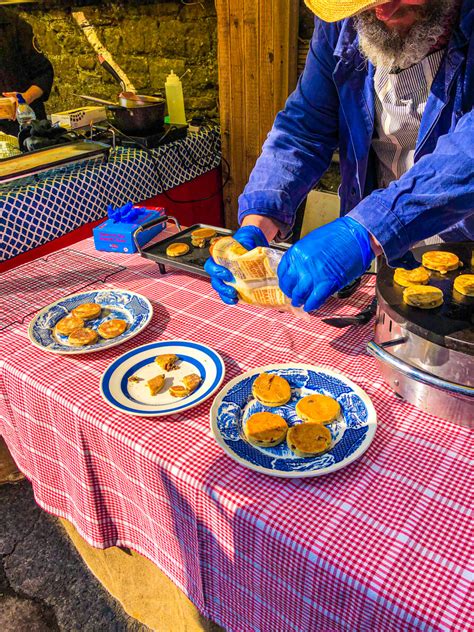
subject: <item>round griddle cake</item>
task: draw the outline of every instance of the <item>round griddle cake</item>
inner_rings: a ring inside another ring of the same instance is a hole
[[[403,323],[409,331],[435,343],[452,349],[474,355],[474,298],[463,296],[453,291],[454,279],[461,274],[474,274],[474,245],[471,241],[464,243],[445,243],[415,248],[413,254],[416,260],[421,264],[422,254],[427,251],[440,250],[454,253],[459,257],[463,265],[456,270],[442,274],[432,270],[430,285],[440,288],[443,292],[444,301],[441,306],[431,310],[423,310],[412,307],[403,302],[403,288],[393,281],[394,269],[383,262],[377,276],[377,288],[380,306],[388,310],[390,315],[396,322]]]

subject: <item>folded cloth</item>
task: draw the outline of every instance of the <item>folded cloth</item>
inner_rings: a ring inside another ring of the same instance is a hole
[[[20,130],[18,138],[20,149],[24,151],[33,151],[39,149],[71,142],[77,139],[76,135],[67,131],[58,125],[51,125],[50,121],[46,120],[33,120],[30,125]]]

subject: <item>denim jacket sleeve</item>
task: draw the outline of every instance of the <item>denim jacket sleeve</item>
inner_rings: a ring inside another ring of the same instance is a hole
[[[329,41],[331,34],[337,38],[335,27],[326,25],[317,20],[304,71],[295,90],[288,99],[284,108],[277,116],[243,193],[239,199],[239,223],[246,215],[257,214],[271,217],[290,230],[298,206],[323,175],[330,163],[332,155],[338,143],[338,118],[339,104],[337,92],[332,78],[335,62],[333,55],[334,45]]]
[[[365,227],[379,242],[389,263],[404,255],[411,246],[418,241],[440,233],[454,226],[462,226],[463,222],[470,223],[474,214],[474,110],[461,117],[453,131],[439,138],[435,150],[423,157],[397,181],[392,182],[387,189],[375,191],[356,206],[349,215]]]

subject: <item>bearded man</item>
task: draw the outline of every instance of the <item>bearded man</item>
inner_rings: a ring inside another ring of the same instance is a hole
[[[383,253],[392,266],[417,242],[437,236],[438,241],[472,241],[474,228],[474,0],[304,0],[317,17],[305,69],[283,111],[278,114],[238,205],[241,227],[234,236],[248,249],[288,235],[294,223],[296,209],[328,168],[335,148],[339,149],[341,176],[341,217],[305,236],[284,254],[278,270],[280,287],[295,305],[310,311],[316,309],[331,295],[365,272],[375,255]],[[224,282],[232,280],[230,273],[210,260],[205,264],[213,286],[227,304],[237,302],[236,291]]]

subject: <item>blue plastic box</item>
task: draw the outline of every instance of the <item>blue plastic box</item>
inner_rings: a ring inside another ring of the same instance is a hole
[[[108,212],[109,218],[97,227],[93,229],[94,245],[97,250],[103,251],[127,253],[133,253],[137,251],[133,238],[133,234],[138,227],[150,221],[155,218],[166,215],[166,209],[159,207],[154,209],[140,208],[129,203],[123,207],[116,209],[109,207]],[[165,224],[156,224],[156,225],[138,234],[137,240],[141,247],[158,234],[164,229]]]

